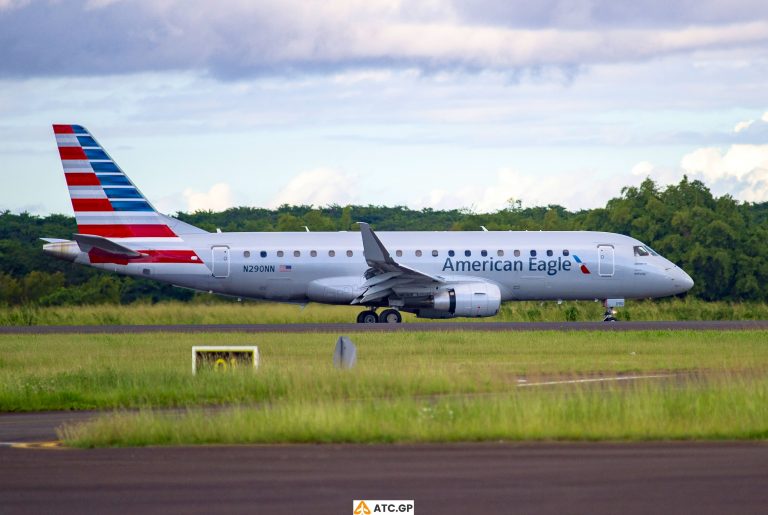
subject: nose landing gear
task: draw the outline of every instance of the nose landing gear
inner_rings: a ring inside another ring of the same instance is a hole
[[[620,307],[624,307],[624,299],[605,299],[603,302],[605,309],[603,322],[617,322],[618,320],[616,317],[617,311],[613,308]]]

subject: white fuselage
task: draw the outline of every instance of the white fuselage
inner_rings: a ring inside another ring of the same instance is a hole
[[[498,284],[502,300],[551,300],[661,297],[685,292],[693,285],[690,277],[673,263],[658,255],[637,256],[632,248],[643,243],[627,236],[602,232],[549,232],[377,232],[378,237],[397,262],[452,283],[483,281]],[[212,233],[182,235],[178,246],[193,249],[204,263],[174,264],[155,263],[101,264],[92,265],[111,271],[154,279],[189,288],[240,297],[289,301],[315,301],[336,304],[347,304],[360,293],[368,266],[363,255],[363,246],[359,232],[295,232],[291,233]],[[89,264],[87,254],[81,254],[77,261]],[[136,243],[129,245],[143,251],[146,246]]]

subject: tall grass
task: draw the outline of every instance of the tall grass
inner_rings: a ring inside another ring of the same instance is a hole
[[[238,334],[42,335],[0,335],[0,411],[28,411],[58,409],[105,409],[175,407],[232,404],[317,403],[343,400],[400,399],[439,395],[500,393],[515,389],[519,378],[531,380],[541,377],[632,373],[665,370],[710,370],[751,371],[768,369],[768,331],[710,332],[673,332],[653,331],[624,333],[581,332],[573,333],[516,332],[508,333],[449,332],[445,333],[361,334],[352,337],[358,349],[358,365],[352,371],[338,372],[331,364],[336,335],[314,334]],[[258,344],[262,363],[257,373],[207,374],[192,376],[190,368],[191,346],[208,344]]]
[[[113,305],[54,307],[23,306],[19,307],[0,307],[0,325],[87,325],[132,324],[225,324],[246,323],[250,324],[291,323],[340,323],[353,322],[359,308],[347,306],[330,306],[311,303],[305,306],[264,302],[219,303],[199,303],[164,302],[156,304],[137,303],[125,306]],[[619,310],[619,318],[623,320],[741,320],[768,319],[768,303],[706,302],[692,298],[650,301],[627,301],[627,307]],[[602,319],[603,306],[596,302],[510,302],[503,305],[498,316],[484,319],[457,319],[453,320],[482,322],[495,321],[598,321]],[[418,320],[414,316],[404,313],[406,322]],[[435,323],[452,323],[448,320]]]
[[[431,442],[499,440],[587,440],[768,439],[768,378],[725,376],[710,381],[672,385],[665,383],[643,383],[626,388],[593,389],[584,387],[550,390],[509,391],[499,396],[436,400],[395,399],[352,401],[291,402],[257,408],[238,408],[215,412],[191,411],[178,415],[150,412],[109,414],[87,423],[62,427],[59,434],[66,444],[79,447],[208,444],[327,442]]]
[[[335,334],[190,334],[0,335],[0,412],[63,409],[107,409],[118,410],[91,423],[63,428],[61,435],[68,444],[80,446],[268,442],[361,442],[547,439],[601,439],[766,438],[768,429],[768,331],[707,332],[535,332],[493,333],[464,331],[456,332],[379,334],[365,333],[352,337],[358,349],[358,364],[353,370],[339,371],[331,366]],[[189,365],[192,344],[257,344],[261,352],[261,366],[257,371],[239,370],[228,373],[203,372],[193,377]],[[520,379],[529,380],[652,372],[662,371],[695,371],[672,379],[600,387],[568,386],[518,388]],[[157,408],[181,408],[181,413],[161,413]],[[124,409],[140,408],[139,413],[124,413]],[[215,411],[198,409],[217,405]]]

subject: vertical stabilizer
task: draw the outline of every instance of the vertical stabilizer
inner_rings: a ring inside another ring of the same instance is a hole
[[[160,215],[121,169],[86,129],[79,125],[52,125],[55,135],[78,227],[78,233],[102,236],[108,238],[172,238],[178,235],[168,226],[168,219]]]

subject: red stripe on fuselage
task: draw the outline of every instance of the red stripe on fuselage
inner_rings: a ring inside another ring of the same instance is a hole
[[[66,181],[68,186],[101,186],[98,177],[93,173],[65,173]]]
[[[54,123],[53,128],[55,134],[73,134],[74,130],[72,129],[71,125],[65,125],[55,124]]]
[[[73,207],[75,212],[112,212],[113,210],[111,203],[108,199],[71,199]]]
[[[125,265],[129,263],[182,263],[203,264],[202,260],[191,250],[137,250],[141,253],[147,255],[134,259],[126,259],[123,257],[114,255],[100,249],[95,248],[88,252],[91,264],[100,264],[107,263]]]
[[[78,225],[78,229],[81,234],[87,234],[113,238],[142,237],[175,237],[176,235],[168,226],[164,225],[138,224],[125,224],[118,225]]]
[[[88,159],[82,147],[77,146],[75,147],[58,147],[61,159],[64,160],[86,160]]]

